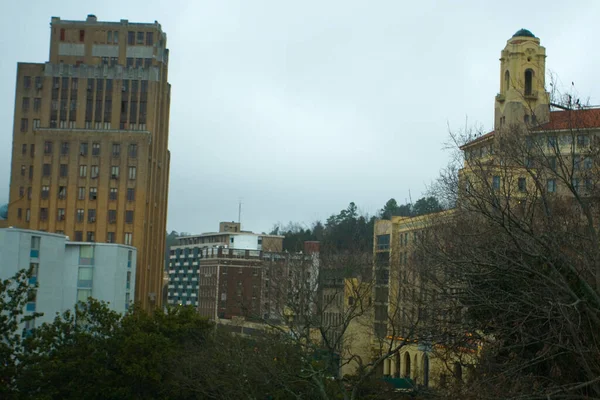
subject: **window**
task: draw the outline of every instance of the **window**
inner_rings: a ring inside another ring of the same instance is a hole
[[[20,187],[19,188],[19,198],[23,198],[24,196],[24,187],[22,186]]]
[[[382,250],[389,249],[390,245],[390,235],[388,234],[386,235],[377,235],[377,248],[378,250]]]
[[[584,182],[586,191],[592,191],[593,189],[593,182],[591,178],[586,178]]]
[[[533,74],[533,70],[529,69],[528,68],[525,72],[525,95],[533,95],[532,88]]]
[[[571,183],[572,183],[573,190],[576,192],[579,192],[579,178],[573,178]]]
[[[78,279],[77,286],[81,288],[91,288],[92,286],[93,272],[93,268],[89,267],[79,267],[78,272]]]
[[[25,76],[23,77],[24,89],[30,89],[31,87],[31,77],[29,76]]]
[[[21,175],[24,176],[25,176],[26,171],[26,167],[27,166],[23,165],[21,167]]]
[[[85,200],[86,187],[78,187],[78,200]]]
[[[134,58],[129,58],[129,56],[126,60],[126,64],[127,68],[132,68],[134,64]]]
[[[135,67],[138,68],[142,67],[143,63],[143,59],[141,58],[136,58],[135,61]]]
[[[51,164],[46,163],[44,164],[43,165],[43,176],[45,177],[49,177],[51,174]]]
[[[96,210],[94,209],[88,209],[88,221],[89,223],[93,223],[96,222]]]
[[[76,212],[76,221],[79,222],[83,222],[85,217],[85,210],[83,209],[77,209]]]
[[[53,146],[52,142],[50,141],[45,141],[44,146],[44,154],[52,154]]]
[[[131,271],[127,271],[126,288],[126,289],[130,289],[131,281]]]
[[[48,219],[48,209],[46,208],[41,208],[40,211],[40,220],[45,221]]]
[[[68,175],[68,164],[60,164],[59,169],[59,176],[63,178],[67,177]]]
[[[32,187],[28,187],[27,190],[27,196],[28,200],[31,200],[32,196]]]
[[[29,222],[30,220],[30,209],[28,209],[30,208],[26,209],[26,219],[25,217],[26,222]]]
[[[498,176],[493,176],[492,184],[492,188],[495,190],[499,190],[500,188],[500,177]]]
[[[126,210],[125,215],[125,222],[128,224],[132,224],[134,219],[134,211],[132,210]]]
[[[61,142],[61,155],[68,155],[69,151],[69,142]]]
[[[34,98],[33,103],[33,111],[35,112],[39,112],[41,108],[41,98]]]
[[[135,166],[130,166],[128,169],[128,178],[131,180],[135,180],[136,178],[137,170]]]
[[[33,167],[31,164],[29,167],[29,179],[32,179],[33,177]]]
[[[82,240],[83,242],[83,232],[81,231],[75,231],[75,241],[81,242]]]
[[[99,171],[99,167],[96,165],[92,165],[90,169],[90,176],[93,180],[94,179],[98,178]]]
[[[118,193],[118,189],[116,188],[110,188],[109,195],[109,200],[113,201],[117,200]]]
[[[152,46],[153,44],[153,32],[147,32],[146,35],[146,45],[148,46]]]
[[[28,119],[24,118],[21,119],[20,127],[20,131],[23,132],[27,132],[28,130]]]
[[[50,190],[49,186],[42,186],[41,193],[41,198],[43,199],[47,199],[49,196],[49,190]]]
[[[547,182],[547,191],[551,193],[555,193],[556,191],[556,180],[554,179],[548,179]]]
[[[77,292],[77,300],[78,302],[87,303],[89,297],[90,298],[92,296],[92,292],[91,289],[78,289]]]
[[[35,154],[35,146],[36,145],[32,144],[30,146],[30,157],[32,157],[33,158]]]
[[[133,188],[128,188],[127,191],[127,200],[128,202],[132,202],[135,201],[135,189]]]
[[[87,156],[88,152],[88,143],[86,142],[80,144],[80,155],[83,156]]]
[[[120,151],[121,147],[119,143],[113,143],[112,146],[112,153],[113,157],[119,157],[120,155]]]
[[[580,148],[581,147],[589,146],[590,142],[589,136],[585,135],[578,135],[577,138],[577,144]]]
[[[134,45],[135,43],[135,32],[131,31],[128,31],[128,39],[127,44],[130,45]]]
[[[137,32],[137,37],[136,44],[144,45],[144,32]]]
[[[134,158],[138,157],[137,156],[137,150],[138,152],[137,144],[130,144],[128,148],[128,151],[129,157]]]
[[[33,122],[33,129],[37,129],[40,128],[40,120],[38,119],[34,119]],[[50,127],[53,128],[57,127],[56,126],[54,122],[54,127],[51,121]]]
[[[132,233],[125,233],[125,244],[128,245],[132,245]]]
[[[109,43],[109,44],[113,42],[113,31],[108,31],[107,34],[107,43]]]
[[[144,68],[148,68],[150,67],[152,63],[152,59],[150,58],[144,58]]]
[[[60,41],[64,41],[65,39],[65,30],[66,29],[62,28],[60,30]]]
[[[521,192],[525,192],[526,190],[526,178],[522,177],[518,178],[518,190]]]
[[[110,65],[112,66],[116,66],[118,63],[118,57],[111,57],[110,60]]]
[[[107,238],[106,242],[109,243],[115,243],[115,232],[107,232]]]
[[[28,97],[23,97],[22,102],[22,110],[23,112],[27,112],[29,110],[30,102],[30,98]]]
[[[584,169],[588,170],[592,169],[593,163],[592,158],[590,157],[585,157],[583,161],[583,165]]]
[[[111,179],[118,179],[119,177],[119,166],[112,166],[111,169]]]
[[[66,198],[67,188],[66,186],[59,186],[58,195],[58,199],[64,199]]]
[[[548,136],[547,139],[547,147],[551,149],[553,149],[556,147],[557,143],[556,136]]]
[[[90,187],[89,196],[89,200],[96,200],[97,198],[97,188],[95,187]]]
[[[22,218],[22,208],[18,208],[17,211],[17,217],[20,221]]]
[[[116,223],[117,215],[117,211],[115,210],[108,210],[108,221],[111,225],[112,224]]]
[[[58,208],[57,211],[57,221],[64,221],[65,219],[65,209],[63,208]]]
[[[96,142],[95,142],[93,143],[92,144],[92,156],[99,156],[100,154],[100,143]]]
[[[22,147],[22,155],[26,155],[27,151],[27,144],[23,144]]]
[[[79,170],[79,174],[80,178],[87,178],[87,165],[80,165]]]
[[[548,159],[549,167],[552,171],[556,172],[557,162],[556,157],[549,157]]]
[[[114,31],[114,35],[113,36],[114,42],[115,44],[118,43],[118,33],[119,33],[118,31]]]
[[[84,42],[85,35],[85,31],[84,30],[80,30],[79,33],[79,40],[80,42]]]

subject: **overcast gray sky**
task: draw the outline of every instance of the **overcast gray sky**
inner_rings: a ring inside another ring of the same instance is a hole
[[[171,165],[168,230],[195,232],[215,231],[220,220],[237,220],[239,198],[243,201],[242,222],[245,229],[267,232],[274,223],[294,221],[310,224],[317,219],[325,219],[354,201],[361,211],[372,214],[392,197],[403,203],[410,193],[417,199],[448,161],[442,144],[448,139],[448,127],[461,130],[466,121],[492,129],[494,97],[499,87],[499,55],[508,38],[520,28],[530,29],[547,49],[547,68],[570,86],[573,80],[581,96],[600,105],[599,54],[597,50],[600,1],[443,1],[267,0],[125,1],[40,0],[24,2],[3,1],[0,43],[0,203],[8,202],[8,193],[16,62],[45,62],[48,57],[50,16],[80,20],[92,12],[101,20],[159,21],[168,37],[172,91],[170,135]]]

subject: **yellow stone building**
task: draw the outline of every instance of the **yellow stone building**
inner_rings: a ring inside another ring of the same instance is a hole
[[[546,85],[546,52],[539,39],[526,29],[521,29],[510,38],[501,53],[500,64],[500,89],[495,98],[494,131],[473,138],[460,148],[464,153],[464,168],[459,172],[458,202],[477,200],[477,193],[492,206],[494,197],[503,202],[514,200],[525,203],[531,196],[558,195],[567,198],[590,195],[597,192],[598,161],[594,149],[600,129],[600,109],[585,107],[575,101],[565,104],[553,104]],[[414,260],[414,246],[425,232],[449,220],[456,211],[449,211],[417,217],[394,217],[376,222],[374,232],[374,299],[375,303],[373,344],[385,338],[391,341],[406,342],[401,351],[385,361],[381,372],[385,376],[411,378],[417,385],[436,386],[468,379],[470,364],[474,363],[479,349],[478,344],[453,352],[435,351],[443,350],[444,342],[431,342],[421,329],[413,329],[433,314],[446,314],[449,320],[461,320],[461,310],[446,307],[437,300],[435,292],[420,280]],[[443,330],[444,321],[437,318],[439,328]]]
[[[109,22],[98,21],[93,14],[83,21],[62,20],[56,16],[51,19],[49,60],[44,63],[18,63],[17,74],[8,219],[7,225],[18,227],[66,234],[74,241],[121,243],[135,246],[138,250],[136,300],[148,309],[162,304],[161,288],[163,277],[170,156],[168,149],[170,86],[168,82],[168,52],[165,35],[159,23]]]

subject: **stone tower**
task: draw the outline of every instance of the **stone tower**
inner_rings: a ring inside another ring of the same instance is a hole
[[[495,129],[498,130],[511,125],[524,123],[534,125],[542,124],[549,121],[550,105],[549,94],[545,88],[545,61],[546,55],[545,48],[540,45],[540,39],[534,36],[529,30],[521,29],[510,38],[501,53],[500,84],[500,90],[495,99]]]

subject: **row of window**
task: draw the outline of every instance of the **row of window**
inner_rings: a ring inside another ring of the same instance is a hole
[[[44,163],[42,166],[42,176],[46,178],[51,177],[52,173],[52,165],[48,163]],[[120,176],[120,166],[111,166],[110,173],[110,179],[118,180]],[[99,165],[91,165],[89,169],[90,173],[89,175],[91,179],[97,179],[99,176]],[[128,180],[136,180],[137,176],[137,166],[128,166]],[[68,178],[68,164],[59,164],[59,177],[64,178]],[[79,178],[88,178],[88,165],[79,165]],[[21,169],[21,176],[25,176],[26,166],[22,164]],[[32,166],[30,166],[30,178],[32,178]]]
[[[20,123],[20,132],[25,133],[29,131],[29,119],[25,118],[21,118]],[[41,127],[40,119],[33,119],[33,129],[37,129]]]
[[[95,223],[97,216],[96,209],[88,209],[87,218],[87,223]],[[112,224],[116,223],[117,217],[117,210],[108,210],[107,217],[108,222]],[[134,218],[134,210],[125,210],[125,223],[129,224],[133,224]],[[85,209],[76,209],[76,222],[85,222]],[[65,208],[57,208],[57,221],[63,221],[66,219]],[[48,208],[42,207],[40,210],[40,220],[44,221],[48,220]]]
[[[127,188],[126,199],[129,203],[135,201],[135,188]],[[109,201],[116,201],[118,197],[118,188],[110,188],[108,197]],[[41,199],[48,199],[50,195],[50,186],[44,185],[41,190]],[[67,186],[60,186],[57,195],[58,199],[66,199],[67,191]],[[78,187],[78,193],[77,200],[85,200],[87,191],[86,187]],[[97,187],[89,187],[89,200],[97,200]],[[22,185],[19,189],[19,198],[23,198],[25,195],[25,189]],[[32,187],[27,187],[27,197],[30,201],[32,197]]]
[[[128,31],[128,36],[127,45],[143,45],[152,46],[154,42],[153,32],[142,32]],[[118,44],[119,40],[119,31],[106,31],[106,44]],[[60,28],[60,41],[66,41],[67,31],[65,28]],[[85,30],[81,29],[78,33],[79,42],[85,42]]]
[[[30,76],[24,76],[23,79],[23,88],[26,89],[31,89],[32,85],[32,77]],[[41,76],[37,76],[34,78],[35,82],[35,88],[37,89],[41,89],[42,87],[43,78]]]
[[[138,145],[134,143],[128,145],[128,151],[127,153],[130,158],[137,158],[138,154]],[[91,156],[101,156],[101,143],[97,142],[92,142],[91,149]],[[79,156],[88,156],[90,148],[88,142],[82,142],[79,146]],[[54,151],[54,145],[52,141],[44,141],[44,154],[48,155],[52,155]],[[111,154],[114,157],[120,157],[121,153],[121,143],[112,143]],[[71,142],[61,142],[60,147],[60,155],[69,155]]]
[[[124,235],[124,244],[128,245],[132,245],[133,241],[133,234],[127,231]],[[74,231],[74,241],[80,242],[84,241],[84,231]],[[87,242],[96,242],[96,236],[94,231],[87,231],[85,238]],[[108,243],[115,243],[116,239],[116,232],[107,232],[106,241]]]
[[[589,191],[593,190],[594,186],[592,178],[579,179],[581,178],[573,178],[571,183],[576,192],[581,189],[581,183],[583,183],[585,190]],[[546,188],[547,192],[551,193],[555,193],[557,189],[557,179],[551,178],[546,180]],[[527,192],[527,182],[525,177],[519,177],[517,183],[518,190],[521,192]],[[492,188],[495,190],[499,190],[501,185],[501,180],[500,176],[493,176],[492,181]]]
[[[37,97],[33,98],[33,111],[38,113],[41,109],[42,100],[40,97]],[[30,97],[23,97],[22,100],[22,112],[28,112],[30,108],[31,100],[30,102]]]

